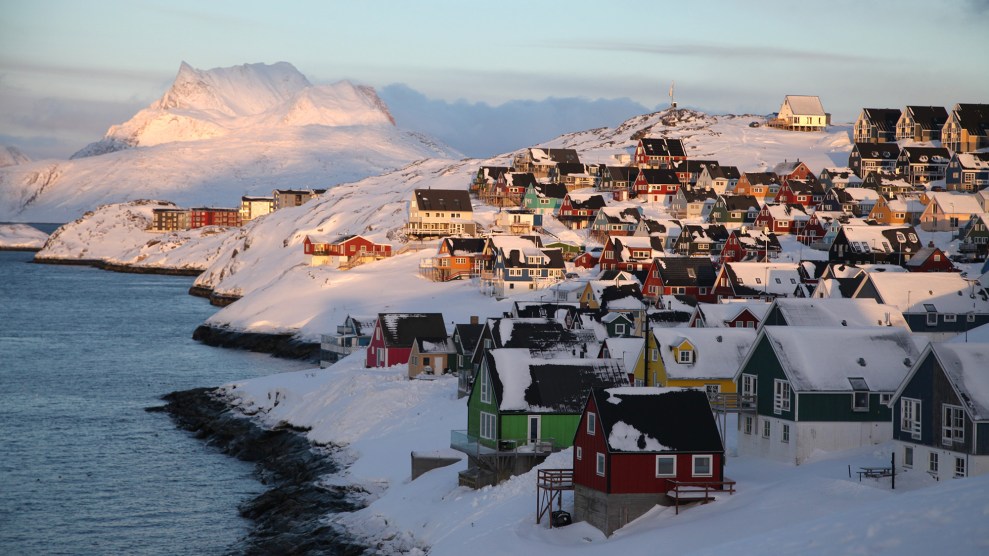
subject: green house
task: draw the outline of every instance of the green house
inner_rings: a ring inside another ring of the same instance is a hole
[[[908,330],[900,327],[878,327],[763,326],[734,377],[743,410],[739,417],[738,451],[740,455],[751,455],[800,464],[816,451],[839,451],[892,440],[891,410],[887,403],[921,353]]]
[[[461,473],[460,484],[475,487],[496,483],[510,476],[527,472],[551,453],[571,446],[587,395],[592,387],[614,387],[628,385],[627,375],[620,360],[571,357],[547,359],[524,348],[490,349],[485,356],[468,398],[468,427],[466,431],[452,431],[451,447],[469,455],[469,468]]]

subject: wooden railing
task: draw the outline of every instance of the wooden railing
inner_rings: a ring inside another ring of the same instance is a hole
[[[685,504],[700,501],[706,503],[715,499],[710,495],[716,492],[727,492],[733,496],[736,482],[731,480],[708,482],[695,482],[671,480],[669,483],[672,487],[668,492],[674,500],[676,509],[675,514],[678,515],[681,503]]]
[[[539,524],[543,516],[551,513],[554,501],[556,501],[558,509],[562,510],[562,491],[574,490],[573,469],[539,469],[537,476],[537,495],[536,506],[537,512],[536,523]],[[552,519],[549,525],[552,529]]]

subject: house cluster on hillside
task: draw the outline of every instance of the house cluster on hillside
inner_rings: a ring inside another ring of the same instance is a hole
[[[325,189],[312,189],[292,190],[274,189],[271,196],[242,196],[240,208],[199,207],[193,208],[169,208],[153,209],[152,221],[149,231],[160,232],[180,231],[208,226],[238,227],[249,221],[283,208],[299,206],[325,192]]]
[[[735,485],[725,473],[725,414],[737,413],[738,454],[800,464],[817,451],[837,451],[896,440],[898,466],[952,479],[989,471],[989,343],[952,343],[989,323],[989,272],[975,273],[969,261],[986,259],[989,179],[956,177],[971,188],[945,186],[951,163],[976,166],[986,155],[931,144],[941,139],[916,128],[936,119],[935,111],[907,106],[908,118],[869,108],[862,113],[883,122],[884,140],[857,141],[846,168],[811,169],[804,161],[792,159],[746,171],[711,160],[693,160],[682,139],[640,136],[633,148],[605,163],[585,163],[574,149],[527,148],[514,155],[510,166],[481,166],[466,190],[415,189],[410,200],[406,237],[436,250],[420,259],[419,277],[433,281],[470,280],[485,294],[515,299],[510,311],[450,326],[441,313],[382,313],[375,316],[353,315],[321,341],[324,364],[363,349],[367,367],[403,366],[411,380],[456,374],[457,395],[466,400],[466,429],[451,431],[450,447],[467,455],[468,467],[458,475],[461,485],[479,488],[528,471],[552,453],[573,447],[572,468],[559,471],[573,490],[575,514],[609,534],[657,504],[668,504],[685,489],[732,490]],[[829,119],[816,97],[789,97],[774,127],[799,129],[828,126]],[[987,126],[971,124],[987,105],[959,105],[940,128],[955,120],[965,131],[958,149],[976,146]],[[355,235],[353,251],[374,259],[391,253]],[[474,219],[475,204],[500,209],[487,229]],[[566,228],[585,239],[583,246],[564,243],[547,231]],[[857,122],[855,135],[874,132]],[[930,169],[944,161],[944,173]]]

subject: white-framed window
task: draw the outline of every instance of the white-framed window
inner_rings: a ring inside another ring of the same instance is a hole
[[[891,393],[881,393],[880,396],[880,402],[882,405],[886,405],[888,406],[892,399],[893,394]]]
[[[790,400],[790,394],[791,392],[789,383],[786,380],[774,379],[774,413],[779,414],[785,411],[789,412],[791,407]]]
[[[719,384],[705,384],[705,391],[709,399],[713,400],[719,396],[721,389]]]
[[[587,434],[592,436],[596,434],[596,413],[587,413],[587,424],[586,428]]]
[[[966,316],[966,321],[970,323],[975,322],[975,314],[973,313],[968,313]],[[982,239],[986,239],[984,238],[979,238]]]
[[[480,412],[480,437],[486,439],[492,439],[496,438],[496,418],[494,414],[484,412]]]
[[[926,317],[926,324],[929,326],[936,326],[938,320],[936,312],[927,312]]]
[[[596,474],[600,476],[605,476],[605,454],[598,452],[596,455]]]
[[[921,439],[921,424],[920,420],[921,414],[921,400],[906,398],[901,398],[900,402],[901,412],[901,420],[900,427],[902,432],[910,433],[913,439]]]
[[[755,396],[757,392],[757,378],[755,375],[743,374],[742,377],[742,392],[743,396]]]
[[[768,420],[764,420],[763,423],[762,438],[769,438],[771,435],[771,422]]]
[[[509,271],[509,276],[512,277],[521,277],[522,275],[522,269],[508,269]]]
[[[656,455],[656,477],[676,477],[676,455]]]
[[[852,409],[856,412],[867,412],[869,409],[870,396],[868,391],[855,391],[852,395]]]
[[[625,324],[616,324],[615,327],[615,333],[619,335],[624,335],[625,333]]]
[[[933,451],[929,453],[928,471],[935,474],[938,472],[939,464],[939,454]]]
[[[964,416],[963,408],[946,404],[943,405],[942,432],[942,440],[943,444],[962,443],[965,441]]]
[[[490,379],[486,370],[482,370],[481,374],[480,391],[480,399],[482,403],[491,403],[491,388]]]
[[[713,476],[713,459],[711,455],[692,455],[692,475],[695,477],[709,477]]]
[[[577,460],[582,460],[582,447],[580,446],[576,446],[575,449],[575,455]]]
[[[690,349],[680,349],[679,354],[678,361],[681,363],[692,363],[694,358],[694,351]]]
[[[966,462],[965,458],[959,457],[955,457],[954,476],[957,477],[965,477],[967,474]]]
[[[781,432],[781,443],[789,443],[790,439],[790,426],[787,424],[783,424]]]
[[[905,446],[904,449],[903,463],[904,467],[913,468],[914,452],[913,447],[909,446]]]
[[[651,351],[650,358],[652,362],[658,361],[659,357],[659,350],[655,348],[654,347]]]
[[[751,435],[753,431],[753,418],[750,416],[745,416],[743,423],[744,423],[744,434]]]

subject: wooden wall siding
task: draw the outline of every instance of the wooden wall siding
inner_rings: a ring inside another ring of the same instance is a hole
[[[686,453],[675,454],[677,458],[676,467],[676,477],[655,477],[656,454],[636,454],[614,453],[608,458],[610,465],[608,470],[611,476],[609,493],[623,494],[634,493],[664,493],[670,489],[669,481],[674,480],[704,482],[718,482],[722,480],[723,469],[720,454],[712,454],[712,477],[693,477],[692,472],[692,454]]]
[[[852,407],[853,395],[849,393],[804,393],[800,394],[798,421],[825,422],[861,422],[880,421],[889,422],[892,412],[884,405],[880,404],[880,393],[870,393],[869,411],[853,411]],[[849,376],[854,376],[855,370],[851,368],[848,372]]]
[[[599,476],[596,472],[596,452],[607,454],[606,440],[602,431],[599,418],[597,422],[596,435],[588,435],[586,431],[586,421],[584,417],[588,412],[593,413],[598,417],[599,414],[593,399],[590,399],[583,415],[579,417],[574,441],[575,446],[582,446],[582,460],[576,460],[576,447],[574,451],[574,482],[602,492],[609,492],[608,483],[609,471],[606,463],[605,476]]]
[[[904,389],[893,410],[893,438],[900,441],[931,445],[933,441],[933,433],[929,416],[933,403],[933,378],[934,370],[933,357],[927,357],[920,365],[910,381]],[[910,433],[901,430],[901,410],[903,397],[920,400],[921,404],[921,440],[913,439]],[[936,432],[940,435],[940,431]]]
[[[784,411],[779,414],[774,413],[774,379],[786,380],[786,377],[768,341],[764,338],[755,349],[752,356],[743,372],[758,375],[757,392],[757,412],[761,415],[773,416],[788,420],[795,421],[796,397],[791,385],[790,411]]]

